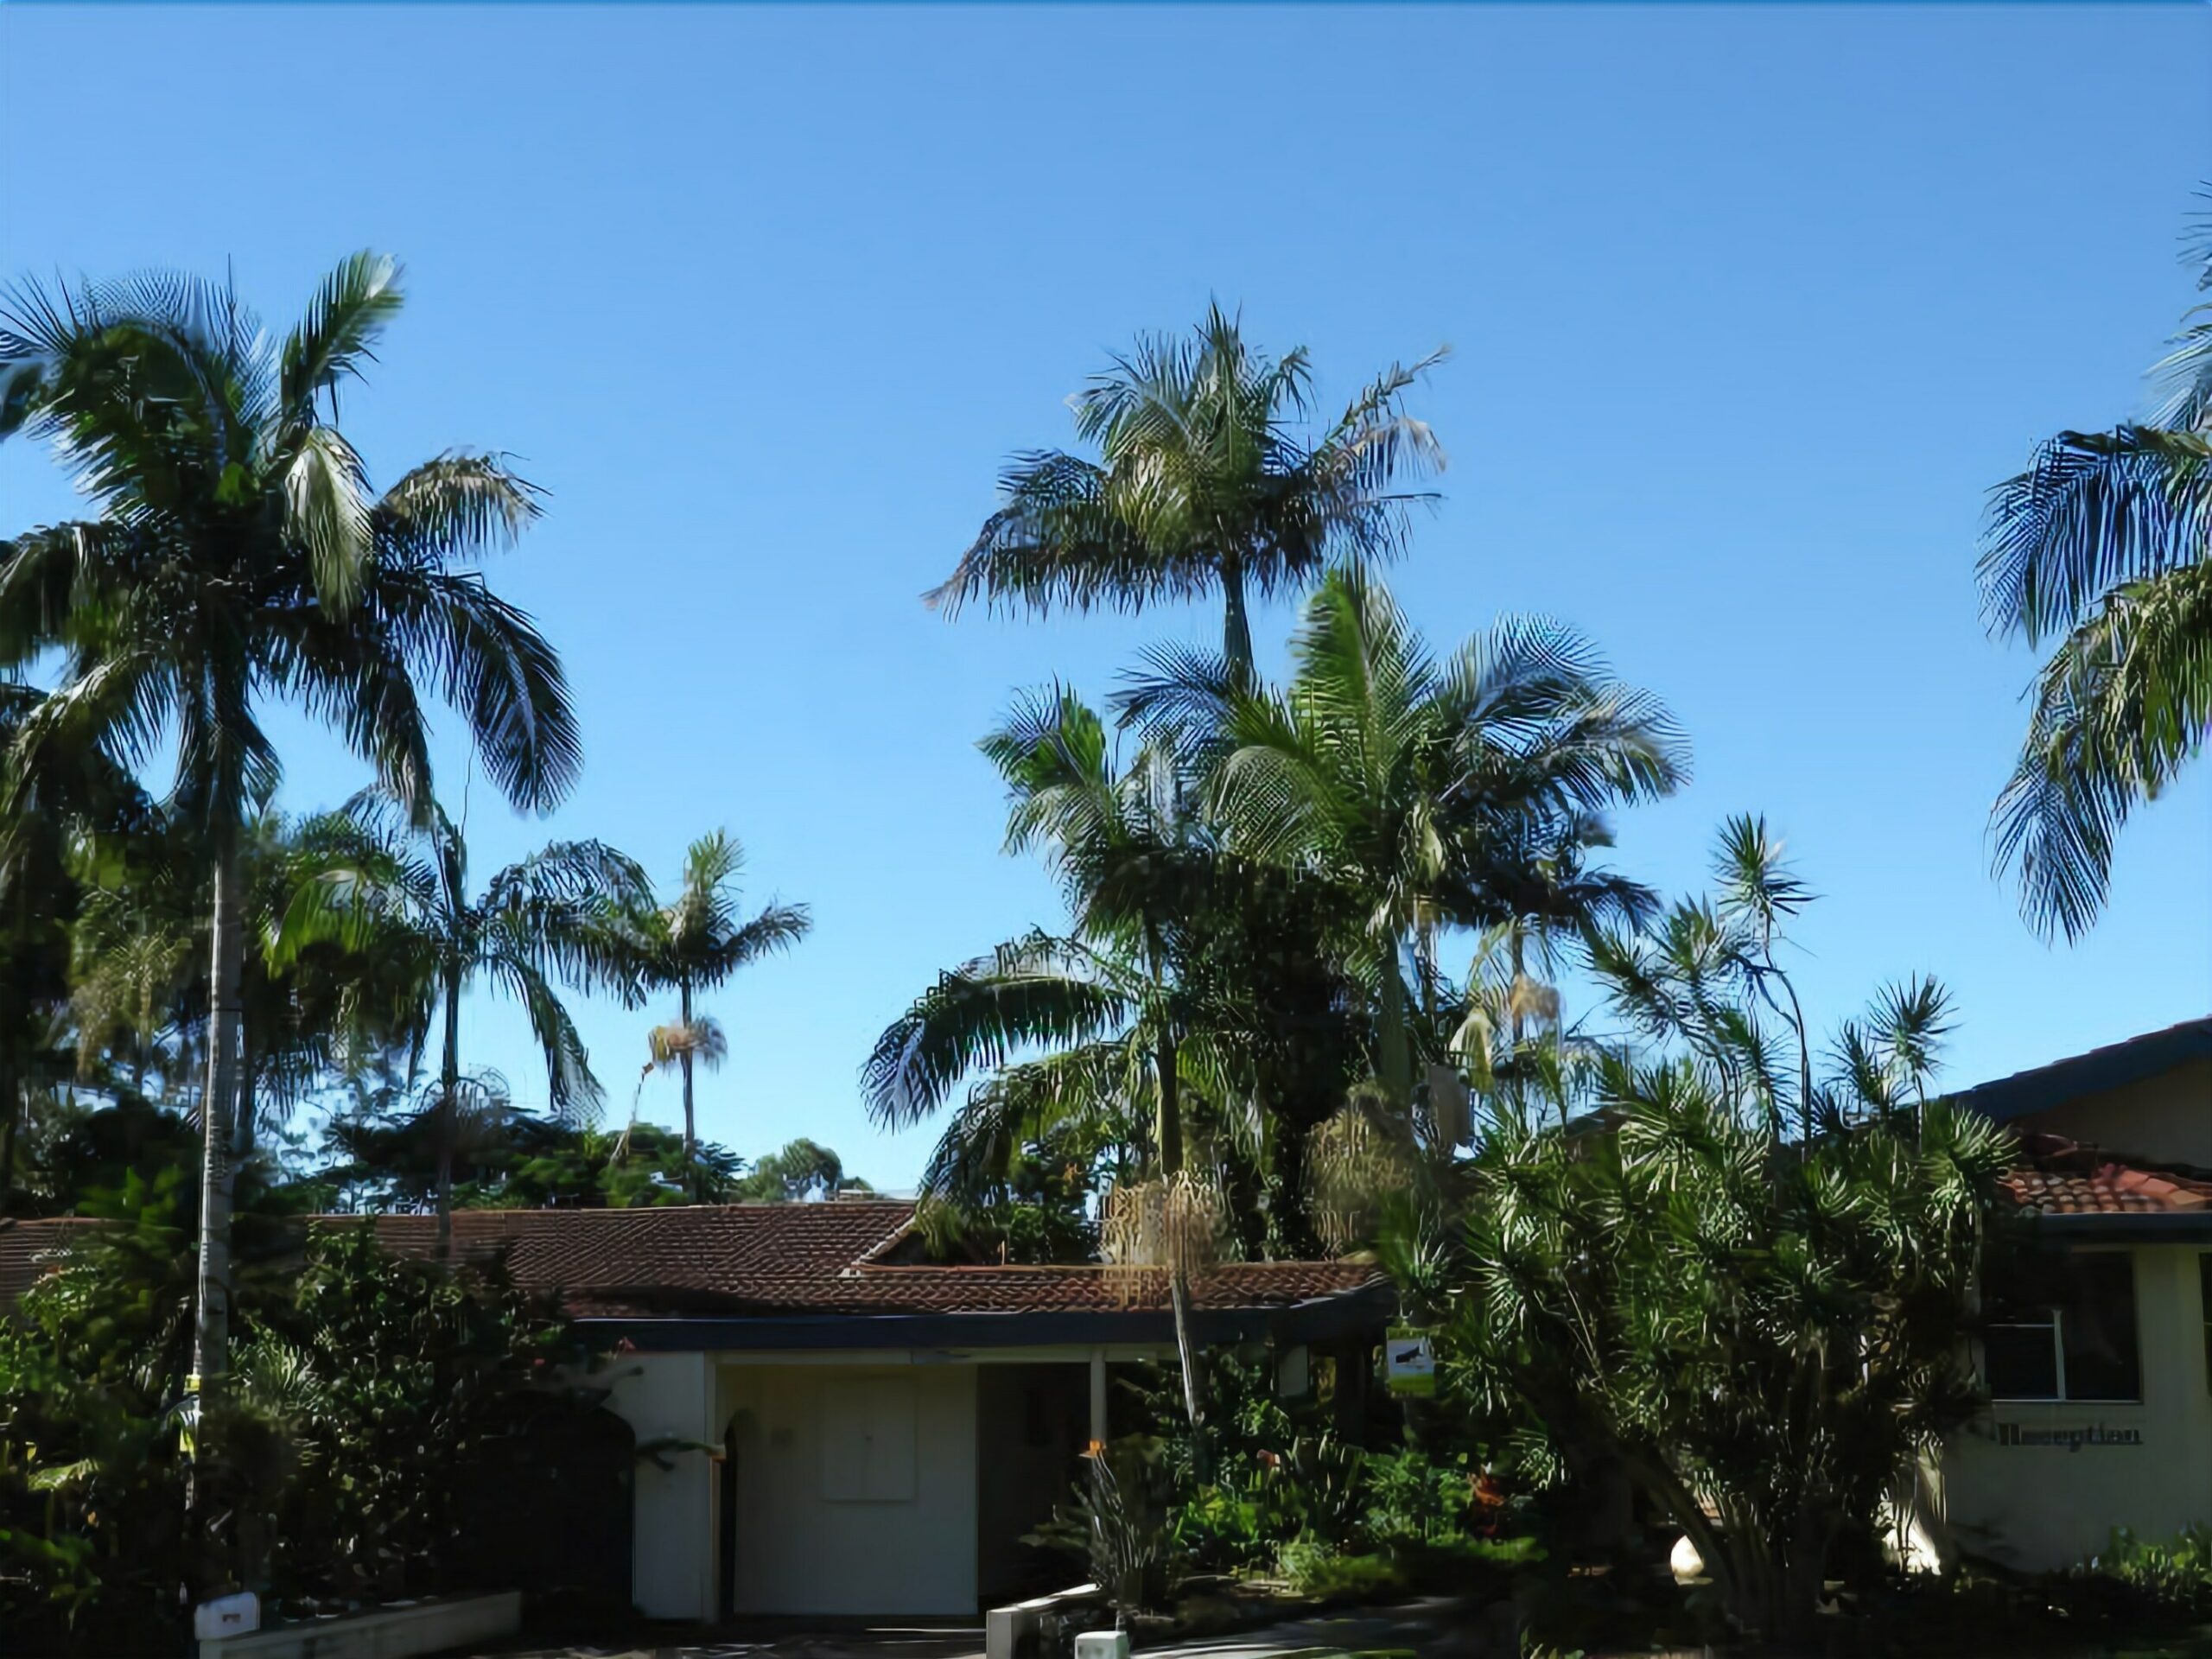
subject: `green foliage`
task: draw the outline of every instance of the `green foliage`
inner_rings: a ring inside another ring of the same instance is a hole
[[[1992,811],[1998,864],[2018,875],[2023,913],[2040,932],[2078,938],[2092,925],[2105,900],[2115,841],[2133,810],[2158,795],[2201,753],[2212,726],[2212,308],[2200,303],[2188,315],[2174,351],[2153,370],[2167,395],[2146,421],[2099,432],[2064,431],[2041,445],[2031,466],[1993,490],[1978,570],[1991,631],[2054,648],[2031,685],[2030,724],[2015,768]],[[2201,292],[2212,289],[2212,239],[2199,235],[2187,251]]]
[[[1593,1048],[1582,1116],[1535,1114],[1511,1094],[1497,1098],[1477,1154],[1457,1170],[1450,1220],[1407,1216],[1385,1251],[1408,1295],[1440,1325],[1445,1399],[1514,1450],[1522,1479],[1541,1484],[1602,1465],[1621,1471],[1694,1540],[1738,1624],[1784,1641],[1802,1641],[1825,1580],[1872,1535],[1879,1505],[1980,1400],[1962,1344],[2010,1149],[1993,1126],[1928,1095],[1948,1006],[1939,988],[1922,982],[1886,997],[1840,1040],[1820,1083],[1794,990],[1774,963],[1771,923],[1802,900],[1764,827],[1745,820],[1726,836],[1717,901],[1675,906],[1645,938],[1599,939],[1592,956],[1618,1007],[1643,1027],[1649,1049]]]
[[[512,1405],[547,1382],[555,1360],[572,1357],[558,1320],[492,1279],[385,1256],[368,1228],[340,1226],[316,1233],[290,1306],[274,1316],[240,1355],[240,1391],[286,1438],[301,1474],[274,1515],[271,1580],[295,1596],[318,1598],[396,1597],[446,1591],[461,1549],[465,1481],[454,1476],[477,1463],[486,1440],[509,1433]]]
[[[1336,1547],[1318,1538],[1300,1537],[1284,1545],[1279,1555],[1281,1574],[1300,1594],[1319,1600],[1368,1599],[1405,1587],[1405,1574],[1389,1557],[1378,1554],[1349,1554],[1339,1552]]]
[[[746,1166],[741,1158],[712,1142],[700,1147],[687,1164],[680,1135],[651,1123],[634,1123],[620,1135],[543,1117],[496,1099],[465,1116],[455,1159],[454,1199],[457,1208],[635,1207],[734,1200]],[[434,1198],[437,1173],[437,1128],[434,1115],[410,1112],[350,1116],[330,1123],[327,1145],[338,1158],[321,1174],[336,1194],[335,1208],[359,1211],[425,1208]]]
[[[1362,390],[1332,426],[1300,432],[1313,411],[1311,365],[1303,347],[1275,359],[1244,342],[1237,317],[1214,306],[1189,336],[1146,336],[1072,399],[1078,437],[1097,447],[1100,460],[1055,450],[1019,455],[1001,477],[1001,502],[949,579],[928,598],[951,615],[969,602],[1014,601],[1041,612],[1053,603],[1130,609],[1217,589],[1224,601],[1224,657],[1243,674],[1251,671],[1247,587],[1268,594],[1314,579],[1331,562],[1383,559],[1404,545],[1409,505],[1426,498],[1398,486],[1443,465],[1443,454],[1427,425],[1405,413],[1402,397],[1444,353],[1407,366],[1395,365]]]
[[[555,1385],[554,1363],[583,1357],[559,1320],[490,1278],[383,1256],[366,1227],[339,1227],[311,1235],[303,1268],[280,1282],[245,1253],[233,1310],[240,1336],[232,1374],[207,1397],[194,1436],[198,1495],[217,1556],[214,1580],[245,1584],[294,1608],[359,1599],[428,1594],[462,1587],[474,1550],[465,1529],[472,1469],[536,1415],[568,1407],[573,1391]],[[201,1560],[185,1537],[184,1390],[194,1265],[178,1171],[151,1185],[133,1179],[105,1224],[86,1228],[65,1263],[24,1294],[16,1319],[0,1323],[0,1624],[30,1650],[160,1651],[175,1640],[176,1586],[199,1578]]]
[[[731,1187],[733,1198],[742,1202],[788,1203],[834,1197],[842,1192],[867,1192],[867,1183],[844,1174],[842,1161],[834,1151],[802,1136],[760,1160],[750,1172],[736,1180]]]
[[[41,1637],[126,1650],[164,1646],[182,1558],[182,1492],[176,1415],[188,1353],[193,1256],[177,1199],[183,1177],[173,1170],[151,1187],[133,1179],[125,1197],[134,1213],[113,1225],[92,1228],[67,1265],[25,1294],[15,1320],[0,1321],[0,1526],[15,1572],[0,1574],[0,1626],[34,1648]]]
[[[2077,1568],[2077,1577],[2100,1576],[2115,1580],[2144,1595],[2168,1612],[2201,1618],[2212,1613],[2212,1530],[2191,1525],[2170,1541],[2145,1541],[2126,1528],[2115,1529],[2107,1548]]]
[[[1052,1519],[1024,1541],[1060,1550],[1081,1560],[1121,1621],[1163,1605],[1169,1586],[1168,1487],[1160,1466],[1159,1441],[1138,1435],[1118,1440],[1091,1455],[1068,1503],[1057,1510]]]
[[[772,903],[748,918],[742,918],[739,887],[745,862],[741,844],[726,831],[718,829],[690,844],[677,892],[664,904],[642,889],[623,908],[604,941],[613,954],[620,988],[632,1005],[655,992],[673,991],[679,1001],[676,1019],[652,1030],[640,1084],[658,1071],[674,1070],[681,1075],[686,1152],[696,1147],[695,1072],[700,1064],[717,1069],[727,1055],[727,1040],[719,1022],[694,1008],[695,994],[722,986],[739,969],[794,947],[811,931],[811,914],[805,906]]]
[[[1194,1430],[1177,1407],[1179,1383],[1163,1371],[1140,1382],[1144,1414],[1156,1427],[1160,1466],[1168,1478],[1173,1505],[1169,1529],[1174,1572],[1287,1578],[1303,1593],[1325,1599],[1404,1586],[1465,1589],[1488,1578],[1501,1583],[1543,1559],[1533,1540],[1505,1532],[1522,1519],[1520,1506],[1506,1502],[1487,1475],[1484,1456],[1472,1446],[1433,1451],[1414,1444],[1366,1450],[1339,1439],[1326,1421],[1326,1408],[1310,1402],[1287,1403],[1275,1397],[1273,1367],[1265,1358],[1223,1351],[1207,1355],[1205,1393],[1213,1403],[1203,1429]]]

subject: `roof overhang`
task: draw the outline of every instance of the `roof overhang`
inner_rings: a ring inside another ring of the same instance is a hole
[[[2083,1096],[2103,1093],[2160,1075],[2199,1058],[2212,1057],[2212,1017],[2187,1021],[1971,1088],[1952,1096],[1953,1103],[1971,1109],[2000,1123],[2051,1109]]]
[[[2212,1242],[2212,1208],[2174,1211],[2083,1212],[2037,1213],[2024,1218],[2037,1240],[2059,1244],[2092,1243],[2181,1244]]]

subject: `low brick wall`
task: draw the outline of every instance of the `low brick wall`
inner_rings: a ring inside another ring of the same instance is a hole
[[[521,1625],[521,1596],[518,1591],[482,1595],[438,1599],[383,1608],[364,1614],[308,1621],[199,1643],[199,1659],[405,1659],[512,1635]]]

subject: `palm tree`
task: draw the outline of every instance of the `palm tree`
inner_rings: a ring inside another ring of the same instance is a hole
[[[739,885],[745,861],[741,844],[720,829],[690,844],[677,890],[666,904],[655,905],[648,893],[626,919],[622,941],[634,994],[673,990],[678,996],[677,1020],[652,1032],[646,1074],[673,1066],[681,1075],[684,1118],[683,1150],[688,1160],[697,1148],[693,1074],[697,1063],[718,1067],[728,1046],[718,1022],[701,1019],[695,1008],[695,993],[718,988],[744,966],[796,945],[811,929],[808,906],[771,903],[748,919],[741,919]]]
[[[1035,930],[944,974],[883,1033],[861,1074],[871,1116],[885,1127],[906,1127],[935,1113],[963,1079],[981,1070],[994,1072],[945,1137],[925,1184],[948,1197],[988,1176],[980,1151],[1000,1156],[1067,1118],[1111,1116],[1135,1136],[1149,1133],[1149,1153],[1165,1175],[1181,1172],[1184,1156],[1182,1088],[1194,1069],[1219,1082],[1223,1059],[1182,986],[1203,914],[1198,898],[1208,851],[1190,798],[1164,751],[1147,746],[1120,769],[1103,721],[1071,691],[1055,686],[1051,694],[1021,698],[1007,723],[981,743],[1009,785],[1008,851],[1043,849],[1061,880],[1075,924],[1064,936]]]
[[[287,965],[311,944],[332,941],[388,966],[404,964],[395,977],[404,1005],[386,1014],[422,1050],[442,1012],[442,1044],[438,1089],[437,1254],[449,1250],[453,1153],[461,1116],[461,1003],[472,984],[486,980],[522,1004],[543,1055],[552,1109],[559,1118],[589,1118],[604,1096],[580,1036],[554,985],[556,976],[582,985],[617,983],[623,970],[609,918],[637,902],[645,886],[642,872],[624,855],[597,842],[559,842],[493,874],[479,896],[470,897],[465,836],[435,801],[427,804],[427,823],[412,822],[390,798],[367,793],[303,828],[292,902],[269,952],[272,964]]]
[[[1248,598],[1305,584],[1333,560],[1389,558],[1403,545],[1408,506],[1433,497],[1400,490],[1401,480],[1443,467],[1443,454],[1427,425],[1403,413],[1402,395],[1445,353],[1387,370],[1353,399],[1333,425],[1315,435],[1300,429],[1313,410],[1312,367],[1303,347],[1275,360],[1246,345],[1236,318],[1213,306],[1190,337],[1146,336],[1072,399],[1078,438],[1098,449],[1097,461],[1057,449],[1019,454],[1001,477],[1001,502],[950,577],[925,597],[950,616],[972,600],[1018,601],[1041,612],[1056,601],[1085,610],[1103,604],[1133,612],[1148,603],[1219,591],[1225,608],[1224,657],[1237,672],[1251,671]]]
[[[0,939],[4,939],[4,968],[0,968],[0,1214],[5,1212],[12,1189],[17,1136],[27,1093],[49,1046],[46,1034],[70,999],[72,943],[85,891],[79,873],[89,849],[130,830],[144,816],[147,804],[131,780],[96,749],[54,734],[35,746],[22,741],[33,728],[43,728],[44,693],[14,680],[0,680]]]
[[[1653,696],[1611,680],[1593,649],[1568,630],[1544,620],[1507,619],[1439,665],[1381,584],[1357,571],[1335,571],[1311,598],[1293,646],[1294,677],[1281,692],[1254,685],[1222,663],[1176,649],[1158,649],[1121,699],[1125,714],[1209,779],[1210,809],[1229,845],[1257,859],[1305,867],[1357,899],[1359,969],[1376,1000],[1378,1077],[1401,1109],[1412,1104],[1414,1058],[1403,976],[1409,947],[1421,984],[1433,979],[1439,927],[1502,922],[1536,899],[1508,897],[1532,887],[1554,907],[1576,890],[1531,880],[1531,851],[1592,838],[1591,814],[1671,792],[1685,774],[1686,753],[1669,714]],[[1586,903],[1603,907],[1624,901],[1620,889],[1602,882],[1580,890]]]
[[[2145,422],[2101,433],[2063,432],[2042,446],[2031,467],[1995,490],[1979,564],[1985,616],[1993,632],[2055,647],[2033,683],[2029,729],[2017,765],[1992,814],[1998,867],[2018,871],[2023,913],[2039,933],[2079,938],[2093,924],[2107,897],[2113,843],[2134,807],[2156,797],[2202,749],[2212,724],[2212,302],[2191,310],[2172,353],[2152,371],[2167,393]],[[2190,251],[2201,291],[2212,291],[2212,219]]]
[[[1071,691],[1056,686],[1050,695],[1021,699],[1008,722],[981,743],[1009,785],[1007,851],[1042,850],[1058,877],[1076,925],[1068,937],[1032,933],[941,977],[881,1037],[863,1073],[863,1092],[878,1122],[902,1125],[936,1109],[963,1076],[990,1068],[934,1155],[925,1186],[957,1203],[1002,1177],[1015,1149],[1067,1124],[1110,1125],[1127,1143],[1141,1135],[1148,1102],[1150,1170],[1144,1179],[1120,1180],[1102,1210],[1111,1259],[1123,1279],[1165,1274],[1182,1359],[1186,1409],[1194,1426],[1203,1415],[1189,1317],[1190,1279],[1212,1258],[1225,1227],[1218,1192],[1185,1169],[1185,1084],[1196,1082],[1218,1107],[1238,1090],[1233,1027],[1256,1022],[1249,1007],[1228,1014],[1200,991],[1216,852],[1167,752],[1147,744],[1120,768],[1103,721]],[[1038,1058],[1014,1059],[1024,1047],[1044,1049]]]
[[[281,762],[261,713],[269,700],[289,701],[336,728],[397,800],[420,813],[431,799],[425,694],[436,694],[461,712],[493,780],[518,807],[547,810],[568,791],[581,764],[581,742],[557,658],[528,618],[457,563],[511,540],[538,514],[536,492],[497,458],[449,453],[419,466],[375,497],[364,463],[336,425],[338,388],[361,370],[402,299],[394,262],[363,252],[325,276],[303,317],[279,340],[267,334],[230,286],[164,273],[48,291],[25,285],[0,301],[0,438],[21,430],[48,441],[99,509],[97,519],[35,530],[0,546],[0,663],[20,664],[58,646],[61,681],[27,741],[66,727],[133,767],[174,753],[173,807],[211,846],[210,1008],[195,1371],[211,1380],[226,1366],[232,1130],[238,1094],[245,899],[239,877],[240,837],[252,804],[272,792]]]

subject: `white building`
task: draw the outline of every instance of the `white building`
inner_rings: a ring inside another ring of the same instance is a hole
[[[1986,1286],[1980,1360],[1993,1403],[1957,1440],[1943,1460],[1938,1503],[1944,1527],[1956,1548],[2024,1569],[2064,1567],[2102,1549],[2116,1526],[2151,1539],[2170,1539],[2187,1526],[2212,1523],[2212,1019],[2190,1021],[1970,1090],[1959,1099],[2021,1135],[2023,1159],[2007,1185],[2031,1217],[2037,1262],[2014,1284]]]
[[[464,1258],[500,1255],[518,1286],[555,1294],[614,1351],[594,1377],[635,1439],[628,1530],[631,1599],[647,1616],[705,1622],[735,1615],[972,1615],[1068,1577],[1020,1540],[1070,1493],[1085,1447],[1117,1432],[1116,1369],[1175,1351],[1162,1285],[1119,1285],[1099,1267],[943,1266],[923,1260],[909,1202],[860,1198],[811,1205],[457,1212],[454,1248]],[[2019,1134],[2022,1159],[2006,1182],[2040,1247],[2018,1283],[1988,1286],[1977,1349],[1993,1402],[1947,1451],[1923,1512],[1934,1543],[2027,1568],[2066,1567],[2100,1549],[2117,1525],[2155,1539],[2212,1522],[2212,1018],[2190,1022],[1971,1090],[1960,1098]],[[1284,1372],[1331,1393],[1347,1428],[1361,1421],[1395,1294],[1373,1268],[1349,1262],[1224,1264],[1196,1287],[1198,1338],[1270,1351]],[[0,1308],[10,1304],[84,1221],[0,1222]],[[383,1217],[372,1223],[389,1249],[428,1256],[430,1217]]]
[[[1175,1351],[1163,1285],[1115,1283],[1101,1268],[939,1265],[923,1261],[909,1201],[849,1198],[819,1204],[455,1213],[455,1249],[465,1257],[500,1252],[518,1286],[558,1291],[570,1313],[617,1350],[594,1376],[635,1435],[632,1599],[646,1616],[697,1621],[741,1615],[969,1615],[1068,1581],[1072,1567],[1020,1542],[1070,1494],[1087,1446],[1116,1432],[1116,1368]],[[1358,1413],[1394,1296],[1372,1267],[1343,1262],[1228,1264],[1207,1271],[1194,1287],[1196,1335],[1207,1344],[1264,1344],[1300,1374],[1326,1376],[1344,1415]],[[395,1252],[429,1254],[430,1217],[379,1217],[378,1236]]]

